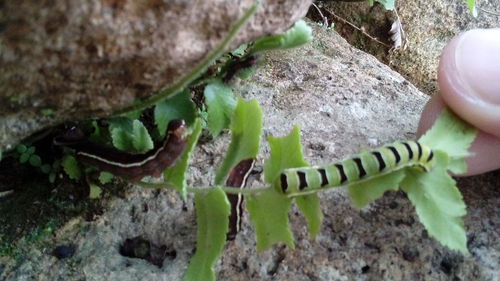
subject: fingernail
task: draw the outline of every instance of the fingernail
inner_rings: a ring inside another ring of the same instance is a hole
[[[493,29],[478,29],[469,31],[457,38],[454,57],[458,74],[463,86],[472,97],[477,98],[489,104],[500,105],[500,27]]]

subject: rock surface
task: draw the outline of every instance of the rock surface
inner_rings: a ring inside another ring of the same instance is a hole
[[[492,0],[486,1],[475,1],[478,8],[478,17],[473,17],[466,5],[466,1],[434,1],[417,0],[413,1],[396,1],[398,13],[408,40],[407,49],[399,50],[387,56],[388,48],[371,40],[359,32],[347,26],[337,18],[333,18],[330,14],[325,13],[342,33],[349,37],[348,41],[362,49],[374,55],[391,66],[417,86],[421,90],[429,94],[437,93],[437,67],[440,54],[445,45],[455,36],[467,30],[478,28],[490,28],[499,26],[500,18],[500,2]],[[386,11],[380,4],[372,7],[365,3],[346,3],[330,1],[322,1],[324,8],[364,29],[369,34],[387,43],[393,43],[388,40],[388,33],[396,17],[393,11]]]
[[[420,280],[498,280],[499,272],[500,235],[498,231],[500,222],[498,211],[500,172],[458,181],[469,209],[465,221],[468,231],[468,246],[472,256],[466,257],[448,250],[427,235],[405,195],[399,192],[391,192],[363,210],[357,210],[352,207],[344,190],[338,189],[322,194],[322,208],[326,218],[315,242],[308,239],[304,220],[295,209],[289,214],[297,243],[294,251],[280,245],[261,253],[256,253],[254,233],[245,214],[243,228],[234,241],[227,244],[222,258],[217,264],[218,280]],[[314,27],[315,40],[310,44],[298,49],[269,53],[262,57],[256,74],[251,80],[234,82],[234,90],[246,99],[258,99],[264,111],[264,135],[280,136],[288,133],[294,124],[301,125],[305,155],[310,163],[327,163],[356,152],[361,148],[375,147],[389,141],[414,137],[418,117],[427,97],[399,75],[372,57],[350,46],[336,32]],[[180,280],[195,247],[196,225],[191,197],[184,203],[174,191],[156,191],[131,187],[126,197],[112,200],[103,215],[93,222],[76,219],[60,230],[54,240],[54,246],[70,242],[77,246],[74,256],[60,261],[50,255],[51,249],[34,249],[21,261],[2,261],[1,280]],[[216,167],[226,150],[230,137],[226,135],[212,142],[198,146],[190,170],[190,185],[210,185]],[[165,245],[168,253],[161,268],[140,259],[124,257],[118,251],[125,239],[141,236],[156,245]],[[264,139],[259,167],[268,153],[268,147]],[[251,187],[262,185],[257,174],[250,179]]]
[[[132,105],[134,101],[151,96],[154,92],[174,88],[206,58],[215,53],[228,51],[245,42],[249,42],[263,36],[283,32],[306,13],[312,0],[290,0],[286,1],[262,0],[257,12],[240,31],[230,45],[224,46],[223,42],[233,27],[256,2],[252,0],[236,1],[199,1],[194,4],[189,1],[131,0],[124,1],[106,0],[80,1],[58,0],[54,1],[8,1],[1,4],[0,15],[0,150],[10,149],[21,139],[50,126],[65,121],[106,115]]]

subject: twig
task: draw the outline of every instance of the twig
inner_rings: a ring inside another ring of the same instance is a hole
[[[339,20],[355,29],[359,31],[364,35],[374,41],[380,44],[389,48],[391,48],[391,46],[381,41],[367,33],[364,29],[359,27],[345,19],[341,17],[330,11],[326,10],[324,10],[334,17]]]
[[[491,11],[485,9],[480,7],[476,7],[476,9],[480,10],[485,13],[496,16],[500,16],[500,13],[498,13]]]
[[[328,28],[328,21],[327,17],[325,17],[321,11],[321,9],[314,3],[311,4],[315,7],[323,21],[323,26],[326,28]]]

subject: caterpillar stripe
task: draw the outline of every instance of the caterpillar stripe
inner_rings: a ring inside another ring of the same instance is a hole
[[[173,120],[168,124],[167,131],[167,136],[163,143],[155,148],[143,154],[133,154],[95,143],[89,141],[84,134],[80,130],[76,129],[59,136],[54,139],[54,144],[67,146],[76,150],[76,158],[80,161],[97,167],[102,171],[106,171],[123,178],[136,182],[149,175],[160,177],[163,170],[174,165],[185,149],[187,142],[187,137],[185,133],[187,129],[185,122],[182,120]]]
[[[241,221],[243,210],[243,197],[241,193],[237,194],[227,194],[227,197],[231,205],[231,212],[229,218],[229,229],[227,233],[227,240],[234,240],[236,235],[241,228],[242,221]],[[245,187],[247,179],[254,165],[255,161],[254,159],[246,159],[239,162],[231,171],[226,181],[226,186],[231,187],[242,189]]]
[[[345,160],[329,165],[285,169],[278,177],[273,185],[284,193],[290,195],[301,195],[315,192],[322,189],[347,185],[389,173],[404,168],[414,166],[419,167],[426,171],[432,168],[433,164],[433,152],[429,147],[416,141],[404,141],[393,143],[370,151],[366,151]]]

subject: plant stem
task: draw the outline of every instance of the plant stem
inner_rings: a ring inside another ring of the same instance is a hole
[[[140,181],[142,182],[137,183],[133,183],[145,188],[158,189],[165,189],[163,188],[170,189],[174,189],[174,187],[170,184],[168,182],[158,183],[151,183]]]
[[[265,187],[261,187],[249,189],[245,189],[232,187],[221,186],[220,188],[227,194],[236,194],[249,195],[256,194],[269,189],[272,186]],[[154,183],[140,182],[137,184],[145,188],[160,189],[165,189],[163,188],[171,189],[175,189],[171,184],[167,183]],[[197,186],[199,187],[187,187],[186,190],[187,192],[196,193],[205,192],[212,187],[203,187]]]
[[[235,24],[228,32],[227,36],[222,41],[220,45],[209,55],[202,60],[194,70],[185,76],[178,82],[173,85],[169,88],[161,91],[154,95],[144,100],[126,108],[117,111],[114,115],[118,115],[137,110],[141,110],[150,106],[167,97],[177,93],[183,89],[192,81],[199,76],[202,72],[206,70],[210,64],[212,62],[222,55],[236,36],[238,32],[256,12],[260,4],[260,1],[256,1],[256,3],[249,8],[245,13],[242,18],[238,20]]]
[[[230,194],[234,194],[251,195],[259,193],[266,190],[273,187],[261,187],[249,189],[244,189],[232,187],[228,187],[222,186],[220,187],[225,193]],[[204,187],[188,187],[186,191],[196,193],[201,192],[205,192],[210,188]]]

